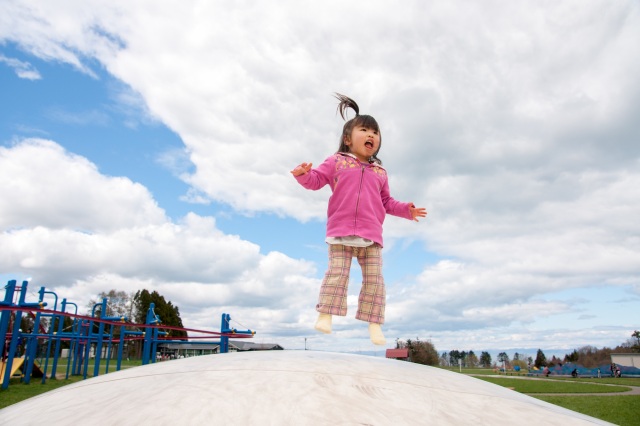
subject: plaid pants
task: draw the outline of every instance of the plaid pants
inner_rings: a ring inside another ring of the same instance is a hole
[[[386,292],[382,275],[382,267],[381,246],[376,244],[366,247],[354,247],[337,244],[329,244],[329,266],[323,280],[316,310],[321,313],[342,316],[347,316],[347,294],[352,257],[356,256],[362,270],[363,281],[358,300],[358,307],[356,315],[356,319],[372,323],[384,324]]]

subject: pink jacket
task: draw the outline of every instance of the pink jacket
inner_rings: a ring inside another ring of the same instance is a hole
[[[383,246],[382,227],[387,213],[408,219],[412,219],[410,209],[414,204],[400,202],[391,197],[388,184],[387,174],[384,168],[377,164],[362,163],[357,159],[348,154],[342,153],[337,153],[327,158],[320,166],[295,178],[306,189],[317,190],[329,184],[332,191],[328,206],[327,237],[338,237],[354,235],[371,240]]]

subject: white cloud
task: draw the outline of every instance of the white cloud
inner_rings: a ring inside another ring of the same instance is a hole
[[[445,173],[472,179],[498,167],[523,173],[545,173],[551,177],[570,166],[584,167],[583,156],[590,160],[612,151],[595,139],[582,144],[589,155],[576,155],[577,141],[568,134],[585,125],[594,130],[616,124],[621,109],[630,108],[639,94],[624,87],[635,87],[631,70],[640,68],[640,59],[634,55],[616,55],[636,39],[631,20],[637,17],[637,6],[596,2],[576,13],[571,1],[552,6],[526,3],[497,8],[466,4],[466,11],[450,6],[413,2],[391,12],[384,3],[370,2],[366,8],[328,3],[304,9],[255,5],[250,10],[197,2],[192,9],[181,3],[166,3],[151,14],[144,3],[123,6],[117,3],[96,2],[91,6],[60,11],[42,4],[34,10],[47,20],[26,20],[32,26],[48,24],[50,36],[30,39],[69,45],[86,55],[95,55],[113,73],[142,95],[152,112],[182,136],[197,169],[186,180],[207,196],[245,211],[270,211],[303,219],[323,215],[324,196],[292,190],[288,170],[303,159],[319,162],[336,147],[341,121],[335,117],[331,91],[345,91],[360,101],[364,111],[378,116],[390,142],[383,144],[382,156],[389,159],[394,179],[401,182],[397,195],[407,197],[414,193],[401,183],[411,182],[413,187],[425,186],[445,164]],[[362,31],[352,25],[351,15],[368,22]],[[497,194],[495,209],[508,200]],[[310,205],[305,211],[293,206],[299,201]],[[68,26],[69,17],[85,25]],[[467,28],[461,34],[443,28]],[[375,49],[362,48],[375,42]],[[609,20],[600,20],[604,10]],[[427,170],[421,177],[414,171]]]
[[[13,58],[9,58],[3,55],[0,55],[0,63],[4,63],[13,68],[16,74],[19,78],[31,80],[38,80],[42,78],[38,70],[33,67],[30,63],[18,60]]]
[[[166,219],[164,212],[157,204],[147,189],[141,185],[122,177],[108,177],[100,174],[95,165],[83,157],[66,152],[61,146],[51,141],[39,139],[27,139],[9,148],[0,146],[0,179],[3,183],[0,189],[2,199],[11,201],[0,204],[0,226],[5,229],[43,226],[49,228],[73,228],[89,232],[98,231],[114,231],[121,228],[163,223]]]
[[[53,141],[27,140],[10,148],[0,148],[0,168],[4,184],[0,190],[0,198],[12,201],[4,204],[0,247],[10,248],[0,259],[0,270],[32,276],[34,283],[47,286],[70,300],[77,298],[78,303],[87,302],[91,296],[112,289],[134,291],[143,289],[156,290],[179,306],[186,320],[213,309],[227,309],[242,312],[259,306],[263,309],[278,311],[292,310],[287,319],[296,318],[296,309],[302,309],[311,291],[317,287],[318,280],[310,277],[316,273],[312,263],[294,259],[277,252],[262,254],[258,246],[233,235],[227,235],[217,229],[214,217],[203,217],[190,213],[176,224],[168,220],[145,188],[125,178],[104,176],[85,158],[69,154]],[[208,327],[212,324],[196,324]]]

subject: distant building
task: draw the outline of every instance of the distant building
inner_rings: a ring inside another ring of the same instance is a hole
[[[173,342],[171,343],[162,343],[158,345],[158,355],[163,359],[173,359],[177,358],[197,356],[215,354],[219,353],[219,345],[210,343],[177,343]]]
[[[158,345],[158,356],[164,359],[172,359],[182,357],[186,357],[215,354],[220,353],[220,348],[219,344],[211,343],[177,343],[162,343]],[[258,343],[242,341],[229,341],[229,352],[259,351],[268,350],[283,350],[283,347],[276,343]]]
[[[611,362],[621,366],[640,368],[640,353],[611,353]]]
[[[229,351],[232,352],[250,351],[273,350],[283,350],[283,347],[276,343],[257,343],[246,341],[229,341]]]
[[[407,348],[403,348],[405,349],[387,349],[386,352],[386,358],[397,359],[401,360],[408,361],[410,360],[409,353],[409,349]]]

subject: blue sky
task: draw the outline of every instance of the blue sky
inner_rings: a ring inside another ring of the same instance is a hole
[[[364,326],[353,318],[359,283],[359,268],[352,268],[349,316],[336,319],[336,332],[328,337],[313,332],[317,291],[325,269],[324,218],[329,191],[305,192],[288,174],[300,161],[318,163],[335,151],[342,122],[335,112],[334,91],[349,95],[380,122],[383,135],[381,157],[388,170],[393,197],[428,208],[429,216],[418,224],[391,217],[385,222],[384,266],[388,297],[386,332],[390,348],[397,338],[430,338],[439,350],[571,350],[585,345],[614,346],[627,340],[639,327],[640,212],[640,128],[635,119],[640,100],[636,78],[640,57],[632,47],[639,34],[640,11],[636,2],[561,2],[552,6],[523,1],[516,5],[410,2],[401,10],[391,10],[381,1],[365,11],[332,1],[304,11],[290,5],[229,8],[215,2],[168,2],[160,9],[141,3],[95,1],[53,8],[42,2],[9,1],[0,6],[0,171],[3,205],[0,209],[1,279],[27,279],[38,289],[42,284],[81,305],[100,291],[155,289],[174,302],[190,327],[215,328],[223,311],[257,331],[260,341],[275,341],[292,350],[307,346],[324,350],[373,350]],[[367,23],[367,30],[357,31],[359,19]]]

